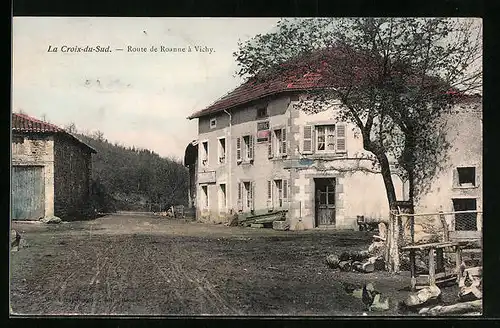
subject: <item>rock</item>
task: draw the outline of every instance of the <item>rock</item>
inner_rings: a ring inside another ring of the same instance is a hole
[[[385,243],[383,241],[379,241],[371,243],[368,249],[368,253],[372,256],[380,256],[384,254],[385,248]]]
[[[346,272],[351,271],[352,265],[351,267],[351,262],[349,261],[340,261],[339,264],[339,266],[341,270]]]
[[[360,288],[358,289],[357,289],[352,292],[352,296],[359,299],[362,299],[362,289]]]
[[[335,269],[339,267],[339,261],[340,263],[339,257],[333,254],[329,254],[326,259],[327,263],[330,268]]]
[[[430,286],[421,290],[416,293],[409,294],[407,298],[404,302],[405,305],[410,308],[415,308],[428,305],[434,303],[438,301],[441,295],[441,290],[436,286]]]
[[[290,225],[289,224],[287,221],[273,221],[273,229],[276,230],[284,231],[289,230]]]
[[[376,294],[374,297],[374,299],[372,305],[370,306],[371,310],[378,311],[385,311],[389,310],[389,299],[387,298],[383,301],[381,301],[381,296],[380,294]]]
[[[45,217],[40,220],[41,222],[49,224],[58,224],[62,222],[62,221],[59,217],[53,216],[47,216],[49,217]]]
[[[252,228],[262,228],[265,226],[262,224],[257,223],[253,223],[249,226]]]

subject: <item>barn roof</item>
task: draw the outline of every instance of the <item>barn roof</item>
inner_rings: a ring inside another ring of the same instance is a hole
[[[12,113],[12,132],[29,133],[39,133],[60,134],[66,136],[89,149],[92,153],[96,153],[96,150],[75,136],[63,129],[53,124],[45,122],[25,114],[17,113]]]

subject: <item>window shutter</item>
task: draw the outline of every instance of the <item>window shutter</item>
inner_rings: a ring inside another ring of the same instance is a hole
[[[241,161],[241,139],[239,136],[236,140],[236,157],[237,161]]]
[[[269,180],[267,182],[267,207],[268,209],[272,209],[273,208],[272,197],[272,182],[273,181]]]
[[[281,130],[282,140],[282,155],[286,155],[287,153],[287,135],[286,128],[284,128]]]
[[[453,171],[453,177],[452,186],[455,187],[459,186],[459,180],[458,173],[458,169],[455,167]]]
[[[238,198],[237,203],[239,212],[240,210],[241,212],[243,208],[242,197],[242,183],[240,182],[239,181],[237,185],[238,193]]]
[[[313,130],[311,125],[307,125],[303,127],[303,153],[312,153],[313,151]]]
[[[268,158],[272,158],[273,156],[273,133],[271,130],[268,139]]]
[[[254,210],[255,208],[255,182],[251,182],[250,185],[250,192],[251,200],[250,202],[251,210]]]
[[[346,152],[346,129],[345,124],[337,124],[336,129],[336,151],[340,153]]]
[[[248,160],[253,160],[254,154],[254,146],[253,137],[251,134],[248,138],[249,142],[248,146],[249,148],[249,153],[248,151],[249,156]]]
[[[284,199],[288,199],[288,180],[283,180],[282,185],[283,183],[283,197]]]

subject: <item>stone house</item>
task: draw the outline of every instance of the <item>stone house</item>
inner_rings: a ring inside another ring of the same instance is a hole
[[[95,150],[72,135],[59,127],[23,114],[12,113],[12,155],[11,198],[11,220],[37,220],[41,218],[55,215],[64,220],[68,220],[85,217],[89,214],[90,199],[91,155]]]
[[[293,79],[276,79],[266,83],[246,82],[208,107],[191,115],[187,119],[198,119],[198,158],[192,160],[198,167],[192,173],[198,179],[191,192],[196,193],[197,219],[202,221],[219,222],[228,220],[228,213],[237,212],[241,215],[257,215],[285,209],[291,230],[296,229],[299,221],[306,230],[318,227],[355,228],[358,215],[373,219],[386,218],[389,213],[384,184],[381,175],[373,170],[356,127],[339,119],[339,103],[333,103],[326,110],[313,114],[308,114],[295,106],[304,93],[314,88],[318,77],[314,74],[307,74]],[[451,133],[449,137],[454,149],[446,169],[434,180],[432,189],[416,206],[416,210],[436,211],[472,208],[481,209],[482,131],[481,110],[472,113],[466,108],[481,107],[481,97],[467,97],[468,101],[456,106],[461,115],[450,114]],[[395,174],[393,178],[398,200],[408,200],[408,185]],[[459,174],[464,168],[474,174],[474,183],[465,185],[459,182]]]

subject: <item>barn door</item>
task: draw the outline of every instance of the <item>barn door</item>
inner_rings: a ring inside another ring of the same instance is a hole
[[[37,220],[44,217],[45,207],[44,180],[43,171],[43,167],[39,166],[12,166],[12,213],[12,220]]]
[[[328,226],[335,225],[335,178],[329,178],[327,179],[315,179],[316,199],[316,220],[317,226]]]

